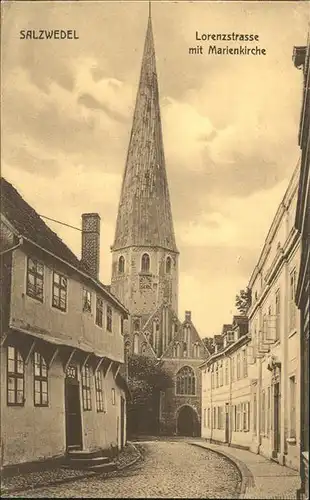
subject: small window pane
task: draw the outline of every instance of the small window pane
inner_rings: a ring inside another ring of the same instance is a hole
[[[15,371],[15,365],[14,360],[9,359],[8,362],[8,371],[12,373],[13,372]]]
[[[8,389],[10,390],[14,390],[15,388],[15,378],[11,377],[9,377],[8,380]]]
[[[44,268],[44,266],[40,263],[38,261],[37,266],[37,273],[42,276],[43,276]]]
[[[23,391],[24,383],[24,379],[22,378],[18,378],[16,379],[17,383],[17,390],[22,391]]]
[[[22,404],[24,402],[23,399],[23,391],[17,391],[17,402],[18,404]]]
[[[10,346],[8,346],[8,359],[13,360],[15,359],[15,348]]]
[[[35,392],[35,404],[40,405],[41,403],[40,392]]]
[[[15,403],[15,392],[11,390],[8,390],[8,402],[11,403]]]

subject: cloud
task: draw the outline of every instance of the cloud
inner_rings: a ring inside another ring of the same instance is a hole
[[[197,219],[178,227],[178,232],[181,237],[180,241],[182,245],[207,247],[210,251],[214,247],[234,247],[241,245],[246,248],[251,248],[256,249],[260,247],[266,236],[273,217],[287,187],[288,181],[284,180],[271,189],[258,191],[244,198],[233,197],[213,198],[212,203],[214,211],[202,214]],[[255,213],[255,231],[253,231],[253,213]]]

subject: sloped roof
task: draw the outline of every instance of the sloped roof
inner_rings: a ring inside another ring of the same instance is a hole
[[[18,232],[20,236],[23,236],[62,259],[66,261],[82,271],[87,273],[89,272],[85,264],[81,262],[65,243],[61,240],[57,234],[50,229],[34,209],[26,202],[15,188],[2,176],[0,182],[1,204],[1,211],[3,214]]]
[[[28,204],[14,187],[4,177],[0,177],[0,183],[1,205],[0,203],[1,212],[14,228],[21,237],[37,245],[72,266],[76,269],[86,274],[91,281],[105,291],[117,306],[127,312],[126,308],[121,303],[110,291],[110,287],[106,286],[99,281],[91,277],[90,273],[86,264],[79,260],[66,244],[62,241],[56,233],[50,229],[35,210]]]

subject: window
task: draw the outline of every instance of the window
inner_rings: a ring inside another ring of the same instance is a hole
[[[223,367],[221,363],[219,370],[219,386],[223,386]]]
[[[256,433],[257,429],[257,400],[256,391],[253,396],[253,432]]]
[[[264,435],[266,431],[266,419],[265,410],[265,406],[266,400],[265,402],[266,397],[265,394],[265,390],[262,390],[262,392],[261,399],[262,397],[261,406],[261,433]]]
[[[225,363],[225,385],[228,385],[229,383],[229,379],[228,364],[228,360],[226,360]]]
[[[140,320],[138,319],[137,318],[134,322],[134,331],[139,331],[140,329]]]
[[[211,410],[209,406],[207,416],[207,424],[208,428],[211,428]]]
[[[234,404],[231,408],[232,420],[232,429],[235,433],[236,429],[236,422],[237,408]]]
[[[231,379],[233,383],[235,380],[235,359],[233,356],[231,359]]]
[[[136,334],[134,336],[134,344],[133,342],[134,348],[134,354],[138,354],[139,352],[139,336],[140,335]]]
[[[214,373],[212,370],[211,375],[211,388],[214,389]]]
[[[124,332],[124,318],[121,314],[120,319],[120,332],[123,336]]]
[[[83,289],[83,312],[87,312],[91,313],[91,292],[88,290],[84,288]]]
[[[271,414],[270,416],[271,410],[271,389],[269,386],[267,389],[267,406],[266,415],[267,419],[266,426],[266,432],[267,436],[269,436],[270,430],[270,422]]]
[[[43,302],[43,297],[44,275],[44,266],[42,263],[35,259],[28,258],[27,265],[27,282],[26,291],[27,295]]]
[[[171,258],[169,255],[166,260],[166,273],[169,274],[171,273]]]
[[[95,374],[95,382],[96,400],[96,404],[97,412],[103,412],[104,410],[104,400],[102,378],[102,374],[101,370],[97,370]]]
[[[109,306],[107,306],[107,312],[106,323],[106,327],[107,331],[112,332],[112,308]]]
[[[275,308],[276,322],[275,329],[276,327],[275,336],[276,340],[279,340],[280,338],[280,292],[279,288],[276,292],[275,301]]]
[[[119,274],[123,274],[125,270],[125,260],[123,256],[120,256],[118,262],[118,270]]]
[[[216,427],[216,407],[213,407],[213,413],[212,426],[215,430]]]
[[[292,330],[296,328],[296,307],[295,300],[296,280],[296,270],[295,270],[291,272],[290,277],[290,289],[289,293],[290,307],[290,322],[289,327],[290,325],[290,330]]]
[[[150,259],[149,255],[145,253],[145,254],[142,255],[141,264],[141,271],[144,272],[148,273],[150,269]]]
[[[240,353],[238,353],[237,356],[237,380],[239,380],[241,375],[240,370]]]
[[[147,347],[146,343],[143,343],[141,347],[141,354],[144,354],[146,352],[147,348]]]
[[[183,345],[183,357],[187,357],[188,355],[187,344],[184,340]]]
[[[247,431],[248,430],[247,427],[248,420],[247,411],[247,404],[245,401],[242,405],[242,429],[243,431]]]
[[[24,362],[20,352],[14,347],[8,345],[7,354],[7,405],[15,405],[24,406]]]
[[[219,376],[218,369],[219,371],[218,364],[216,364],[215,379],[216,388],[220,387],[219,386]]]
[[[223,427],[223,409],[222,407],[218,407],[217,417],[217,421],[218,425],[217,427],[218,429],[222,429]]]
[[[236,408],[236,431],[240,431],[241,429],[241,406],[239,403]]]
[[[48,374],[47,365],[43,357],[40,353],[36,352],[34,354],[34,406],[48,406]]]
[[[206,427],[206,408],[204,408],[203,413],[203,426]]]
[[[67,307],[67,278],[64,276],[56,272],[53,272],[53,276],[52,297],[52,306],[61,310],[62,311],[66,311]]]
[[[125,342],[125,355],[127,356],[126,360],[127,359],[129,354],[130,348],[131,346],[130,341],[126,341],[128,342]]]
[[[111,393],[112,405],[115,405],[116,403],[115,389],[113,388],[112,387]]]
[[[97,326],[102,327],[103,325],[103,300],[101,297],[97,296],[96,299],[96,316],[95,321]]]
[[[88,365],[86,364],[83,368],[81,373],[82,385],[82,394],[83,406],[83,410],[87,411],[91,410],[91,397],[90,376],[90,369]]]
[[[180,369],[177,374],[176,381],[176,393],[179,395],[195,395],[195,375],[193,369],[189,367],[185,366]]]
[[[198,343],[195,343],[193,347],[194,347],[193,351],[193,355],[196,359],[196,357],[199,358],[200,354],[200,347]]]
[[[250,417],[251,408],[250,401],[249,401],[245,404],[247,404],[247,429],[245,430],[250,431],[251,421],[250,419],[251,415]]]
[[[290,400],[290,438],[296,438],[296,385],[295,376],[291,376],[289,380]]]
[[[234,340],[234,331],[228,331],[227,334],[227,342],[233,342]]]
[[[245,379],[248,375],[248,371],[247,358],[247,350],[246,348],[242,351],[243,359],[243,376]]]

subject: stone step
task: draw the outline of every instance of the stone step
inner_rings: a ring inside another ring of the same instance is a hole
[[[117,468],[116,464],[114,462],[110,462],[97,464],[93,464],[92,462],[88,462],[88,464],[72,463],[67,463],[62,466],[63,468],[68,469],[82,470],[96,472],[110,472],[116,470]]]
[[[71,450],[67,452],[67,457],[77,459],[89,459],[93,458],[102,457],[104,456],[103,452],[104,451],[100,449],[98,450],[92,450],[94,451],[86,450]]]
[[[110,459],[108,457],[102,456],[88,458],[84,457],[74,457],[70,456],[65,458],[65,464],[75,466],[81,467],[95,465],[105,464],[110,463]]]
[[[95,472],[108,472],[115,471],[117,468],[116,464],[114,462],[110,462],[108,463],[99,465],[95,465],[87,467],[87,471],[88,470]]]

